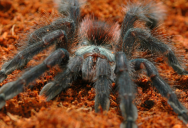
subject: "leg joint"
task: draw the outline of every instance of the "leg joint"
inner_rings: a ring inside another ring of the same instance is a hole
[[[45,46],[47,45],[51,45],[49,44],[56,40],[60,38],[65,38],[65,31],[61,30],[55,30],[57,31],[52,31],[54,32],[49,33],[42,38],[43,41]]]

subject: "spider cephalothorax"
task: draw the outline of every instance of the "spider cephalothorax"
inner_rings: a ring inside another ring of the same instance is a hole
[[[55,65],[59,65],[62,70],[54,79],[54,80],[46,84],[39,94],[45,97],[47,102],[59,94],[64,90],[69,87],[79,74],[83,80],[94,83],[96,95],[95,98],[95,111],[98,112],[100,107],[104,110],[109,110],[110,94],[112,82],[115,82],[119,91],[120,103],[120,107],[124,120],[121,127],[132,128],[137,127],[135,121],[137,118],[137,109],[133,102],[135,92],[130,74],[131,70],[137,71],[141,69],[145,68],[152,82],[152,83],[161,94],[163,96],[167,98],[169,104],[178,115],[181,120],[186,124],[188,123],[188,117],[186,108],[179,102],[176,95],[167,83],[160,77],[156,68],[149,60],[140,58],[131,60],[132,51],[138,43],[140,49],[147,50],[153,53],[162,54],[167,58],[170,66],[179,74],[187,74],[187,71],[184,70],[179,63],[173,51],[168,46],[155,36],[152,34],[152,30],[157,27],[159,21],[164,12],[156,10],[159,9],[158,5],[151,2],[140,4],[129,4],[123,23],[120,29],[118,24],[108,24],[104,22],[87,18],[81,21],[80,20],[80,15],[79,2],[76,0],[72,0],[66,1],[62,0],[59,8],[59,12],[66,17],[64,18],[61,17],[50,24],[35,31],[29,36],[28,45],[24,50],[20,52],[11,60],[3,65],[0,74],[0,80],[1,82],[14,70],[23,68],[33,56],[52,45],[56,45],[56,50],[52,53],[40,64],[25,73],[15,81],[6,84],[0,88],[0,109],[5,105],[6,100],[10,99],[22,92],[24,87]],[[138,27],[134,25],[138,21],[145,27]],[[76,46],[71,47],[75,40],[78,42]]]

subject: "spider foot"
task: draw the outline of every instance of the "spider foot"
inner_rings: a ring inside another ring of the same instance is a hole
[[[6,105],[4,104],[6,103],[5,100],[5,95],[4,94],[0,94],[0,108],[1,108]]]
[[[123,122],[120,126],[120,128],[137,128],[137,126],[135,122],[138,116],[137,111],[137,109],[135,105],[133,104],[131,98],[132,100],[132,96],[129,94],[130,95],[125,95],[124,99],[122,98],[120,106],[120,108],[122,112],[123,118],[124,116],[124,120]]]
[[[0,71],[0,83],[4,81],[7,77],[7,76],[4,72]]]
[[[174,112],[178,114],[179,119],[182,120],[188,127],[188,118],[187,109],[178,101],[177,97],[174,92],[172,92],[168,94],[169,96],[168,104],[173,108]]]
[[[122,123],[121,122],[120,128],[137,128],[137,126],[135,122],[133,121],[126,121]]]
[[[17,79],[19,80],[8,83],[4,85],[0,88],[0,95],[2,95],[3,94],[5,98],[5,100],[11,99],[12,98],[17,95],[21,92],[23,91],[24,81],[21,79]]]
[[[187,75],[188,73],[188,71],[184,70],[182,73],[182,75]]]
[[[6,70],[6,69],[9,65],[11,62],[10,60],[9,62],[5,62],[2,66],[0,72],[0,83],[4,81],[7,77],[7,72],[8,74],[10,70],[15,69],[13,68],[9,70]]]
[[[173,63],[169,61],[170,66],[171,65],[175,72],[181,75],[187,75],[188,74],[188,70],[187,72],[183,67],[182,69],[181,65]],[[170,56],[169,55],[168,53],[169,58],[168,56],[168,58],[171,59],[170,57],[172,57]]]
[[[59,94],[64,90],[69,87],[80,71],[83,60],[80,56],[75,57],[74,59],[70,60],[69,65],[68,63],[67,69],[62,72],[55,77],[54,81],[47,83],[42,89],[39,95],[41,95],[45,97],[46,99],[46,101],[48,101],[52,99]]]
[[[183,121],[186,126],[188,127],[188,116],[186,112],[182,112],[184,113],[178,115],[178,118]]]
[[[108,96],[104,94],[102,95],[96,95],[95,100],[95,112],[100,112],[100,105],[103,111],[107,110],[108,112],[110,105],[110,101]]]
[[[6,101],[7,100],[12,98],[17,95],[21,92],[23,91],[23,87],[24,83],[23,84],[22,80],[18,79],[18,81],[11,82],[4,85],[0,88],[0,109],[5,105]]]
[[[45,96],[46,100],[46,101],[50,101],[52,99],[60,93],[61,93],[61,92],[63,88],[63,87],[59,85],[54,82],[51,82],[47,84],[41,89],[43,90],[41,90],[39,95]]]

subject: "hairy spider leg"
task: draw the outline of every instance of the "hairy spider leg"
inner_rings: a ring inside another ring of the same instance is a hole
[[[43,37],[47,35],[49,36],[48,34],[54,31],[59,30],[64,30],[66,33],[68,41],[71,42],[74,36],[75,28],[75,24],[73,20],[68,18],[58,18],[49,25],[42,27],[36,30],[32,33],[30,34],[27,42],[29,47],[29,45],[31,45],[35,44],[37,42],[41,41]],[[67,48],[67,44],[65,43],[60,44],[64,46],[61,47]],[[58,41],[56,45],[60,43],[60,41]]]
[[[25,87],[31,82],[37,78],[41,75],[47,70],[49,70],[49,69],[57,64],[61,65],[62,64],[66,64],[69,59],[69,55],[68,51],[62,48],[60,48],[55,51],[49,56],[44,60],[44,62],[38,65],[26,72],[17,80],[13,82],[8,83],[1,87],[0,90],[0,108],[1,108],[5,105],[5,101],[12,98],[17,95],[21,92],[22,92],[24,87]]]
[[[60,48],[64,48],[68,49],[68,43],[71,43],[74,38],[75,35],[76,25],[78,25],[80,14],[79,5],[78,1],[74,0],[70,0],[72,1],[68,1],[68,4],[63,4],[63,0],[59,9],[61,9],[65,6],[68,7],[63,10],[59,13],[65,12],[69,15],[65,18],[60,18],[53,22],[51,24],[38,29],[31,34],[28,40],[28,44],[26,48],[22,51],[17,54],[13,59],[3,65],[1,70],[0,73],[0,82],[4,81],[8,75],[17,69],[22,69],[33,57],[35,55],[53,44],[56,44],[56,49]]]
[[[136,71],[144,68],[145,66],[146,72],[147,70],[147,75],[151,78],[153,85],[158,90],[160,94],[168,99],[168,103],[173,109],[175,113],[177,113],[179,118],[187,125],[188,125],[188,117],[187,110],[179,101],[176,95],[169,85],[160,77],[156,68],[151,62],[146,59],[135,59],[130,61],[130,63],[134,65],[133,66]],[[142,66],[143,64],[144,66]]]
[[[5,78],[6,80],[7,75],[13,72],[14,70],[23,68],[33,56],[37,54],[41,51],[50,46],[53,44],[56,44],[56,51],[51,54],[50,56],[45,59],[43,63],[33,68],[22,75],[17,81],[11,82],[6,84],[0,88],[0,108],[1,108],[5,105],[5,101],[15,96],[21,92],[23,91],[23,87],[38,77],[51,67],[57,64],[61,66],[66,64],[69,59],[69,54],[66,50],[61,48],[67,48],[68,44],[67,43],[71,42],[74,37],[75,33],[74,33],[76,28],[75,26],[75,22],[78,23],[78,21],[80,14],[79,6],[78,1],[72,0],[72,2],[69,1],[68,4],[63,4],[68,7],[64,11],[68,12],[69,16],[65,18],[60,18],[55,21],[51,24],[47,26],[45,26],[33,32],[30,36],[28,41],[28,45],[24,50],[20,52],[11,60],[3,65],[1,70],[0,73],[0,82],[2,82]],[[64,5],[62,4],[60,8]]]
[[[79,56],[76,56],[70,60],[67,66],[67,69],[55,77],[54,81],[47,83],[41,90],[39,95],[42,95],[46,97],[46,101],[48,101],[52,99],[68,87],[69,87],[72,82],[77,78],[77,76],[79,73],[80,72],[83,61],[83,57]],[[68,25],[67,23],[64,27],[69,26],[67,27],[72,26],[69,28],[72,28],[70,32],[71,33],[70,36],[67,36],[70,41],[71,38],[71,42],[72,41],[75,35],[75,31],[76,27],[78,27],[80,16],[80,6],[78,1],[76,0],[61,0],[58,10],[61,14],[67,17],[67,19],[71,19],[73,22],[73,24]],[[58,24],[57,22],[55,26],[59,25]],[[72,23],[71,21],[70,23]]]
[[[139,39],[139,43],[140,43],[142,48],[149,50],[153,52],[163,54],[168,60],[169,65],[174,69],[174,71],[178,73],[179,74],[187,74],[188,72],[182,68],[177,59],[173,51],[165,44],[158,39],[154,37],[147,31],[143,30],[139,28],[132,28],[128,30],[124,37],[123,42],[123,51],[127,54],[125,55],[130,55],[131,51],[133,46],[137,39],[138,41]]]
[[[130,68],[125,53],[121,52],[117,52],[115,56],[115,58],[116,66],[114,71],[116,75],[116,84],[118,87],[119,91],[120,103],[120,107],[122,114],[122,115],[124,118],[124,120],[120,127],[123,128],[137,128],[137,126],[135,122],[137,118],[138,114],[137,113],[137,109],[135,105],[133,103],[134,95],[135,91],[134,88],[133,83],[130,76],[129,77],[129,72]]]
[[[58,30],[60,29],[65,31],[67,35],[68,41],[71,42],[74,37],[76,28],[78,25],[80,17],[80,6],[78,1],[76,0],[60,0],[60,3],[58,3],[59,7],[58,10],[61,15],[62,13],[62,17],[54,21],[49,25],[43,27],[36,30],[29,36],[28,45],[30,45],[41,40],[45,35],[53,31]],[[66,18],[61,18],[64,17]],[[66,43],[65,45],[67,46]],[[66,48],[65,46],[64,48]]]
[[[42,89],[39,94],[40,95],[41,95],[46,97],[46,101],[48,101],[52,99],[59,94],[68,87],[70,87],[71,83],[76,79],[78,75],[81,70],[81,68],[83,61],[83,57],[79,56],[75,56],[77,57],[72,58],[67,65],[66,70],[65,70],[58,75],[57,75],[53,81],[46,84]]]
[[[188,72],[183,69],[177,59],[173,51],[165,44],[151,34],[151,30],[156,27],[157,27],[159,20],[160,19],[162,19],[161,15],[164,15],[164,13],[156,10],[160,8],[155,5],[155,7],[152,2],[149,3],[144,5],[138,4],[133,4],[128,6],[130,6],[125,16],[122,26],[121,30],[121,34],[119,43],[121,48],[120,49],[124,51],[127,56],[130,60],[133,49],[137,44],[135,43],[140,43],[141,47],[144,49],[149,50],[154,53],[159,53],[164,55],[167,59],[169,64],[174,70],[176,72],[179,74],[188,74]],[[141,21],[145,22],[145,26],[149,29],[145,28],[141,29],[142,28],[134,28],[134,23],[137,21]]]
[[[3,65],[1,70],[0,73],[0,82],[2,82],[5,78],[6,80],[7,75],[13,72],[14,70],[19,69],[25,66],[30,59],[32,59],[33,56],[37,54],[41,51],[53,44],[58,40],[60,39],[64,39],[64,41],[66,41],[67,40],[63,38],[67,38],[65,34],[65,31],[61,30],[57,30],[50,33],[49,33],[42,38],[42,41],[40,41],[34,44],[29,46],[22,51],[17,54],[13,59],[8,62],[7,62]],[[67,43],[68,42],[61,42],[63,43]]]
[[[153,4],[155,3],[151,1],[151,2],[143,4],[135,3],[128,3],[127,7],[126,8],[126,14],[123,21],[121,29],[120,38],[119,43],[121,44],[119,48],[119,49],[123,48],[121,46],[123,42],[124,37],[127,32],[130,28],[134,28],[134,25],[136,21],[141,21],[145,23],[146,27],[149,27],[147,28],[151,29],[155,28],[158,24],[159,20],[163,20],[163,16],[164,14],[163,9],[161,9],[159,5]]]
[[[99,112],[100,108],[99,108],[101,105],[102,109],[102,110],[106,110],[108,111],[110,104],[110,99],[109,101],[111,87],[112,83],[110,76],[111,78],[111,67],[108,61],[105,59],[98,58],[97,60],[96,67],[96,76],[95,89],[96,93],[95,100],[95,112]]]

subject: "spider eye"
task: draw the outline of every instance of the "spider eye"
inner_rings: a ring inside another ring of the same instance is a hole
[[[83,41],[81,44],[81,46],[86,46],[90,45],[90,42],[88,41]]]

